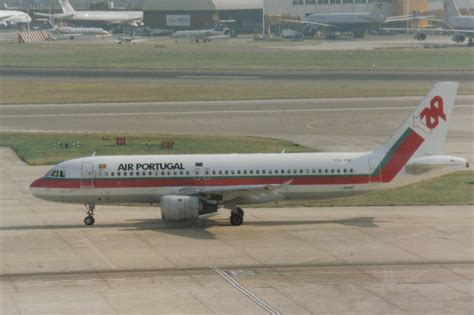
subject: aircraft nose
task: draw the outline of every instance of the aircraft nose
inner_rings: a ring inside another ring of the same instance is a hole
[[[31,183],[29,188],[30,192],[33,196],[37,196],[41,195],[41,191],[45,188],[47,188],[43,179],[44,178],[38,178]]]

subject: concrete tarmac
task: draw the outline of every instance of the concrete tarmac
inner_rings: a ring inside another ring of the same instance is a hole
[[[168,224],[161,221],[158,208],[105,206],[96,209],[96,226],[86,227],[82,222],[85,212],[84,206],[56,204],[35,199],[27,192],[29,183],[46,172],[49,167],[29,167],[19,160],[11,150],[3,148],[0,152],[0,314],[73,314],[106,313],[135,314],[139,313],[236,314],[408,314],[472,314],[474,270],[473,230],[474,212],[471,206],[317,208],[285,209],[246,209],[246,222],[240,227],[229,226],[227,211],[202,219],[194,223]]]
[[[0,131],[101,132],[127,134],[127,133],[156,134],[243,135],[269,137],[285,139],[327,151],[355,151],[370,150],[388,140],[407,116],[422,101],[422,96],[415,97],[393,97],[285,100],[192,102],[82,104],[9,105],[0,107]],[[474,96],[457,96],[452,123],[451,121],[445,150],[447,154],[460,155],[472,161],[474,157],[474,149],[472,139],[474,139]]]

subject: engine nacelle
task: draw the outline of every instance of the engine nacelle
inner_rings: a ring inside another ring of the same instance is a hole
[[[453,35],[452,40],[457,43],[462,43],[466,40],[466,36],[463,34],[457,33]]]
[[[423,32],[416,32],[414,35],[414,39],[421,41],[423,41],[427,39],[427,34]]]
[[[176,222],[180,222],[193,220],[197,219],[200,215],[205,214],[212,213],[217,211],[217,205],[207,203],[203,201],[198,197],[192,196],[188,196],[170,195],[161,197],[160,202],[161,211],[162,219],[166,221]]]

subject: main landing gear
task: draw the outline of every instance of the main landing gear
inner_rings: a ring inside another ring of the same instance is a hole
[[[244,218],[244,212],[241,207],[236,207],[235,210],[236,211],[232,210],[230,220],[231,225],[235,226],[239,226],[243,224]]]
[[[95,222],[94,216],[95,204],[85,204],[86,209],[88,210],[87,215],[84,220],[85,225],[92,226]]]

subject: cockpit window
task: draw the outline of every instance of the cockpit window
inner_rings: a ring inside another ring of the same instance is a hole
[[[48,177],[65,178],[66,176],[66,174],[64,170],[59,170],[53,169],[55,170],[51,170],[45,175]]]

